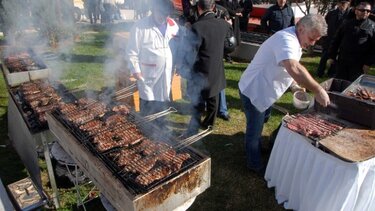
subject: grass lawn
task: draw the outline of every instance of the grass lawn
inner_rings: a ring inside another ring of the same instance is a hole
[[[244,138],[245,124],[245,119],[238,93],[238,81],[247,64],[242,62],[233,64],[225,64],[227,83],[226,93],[229,112],[232,118],[229,122],[218,119],[217,123],[212,134],[200,141],[193,144],[193,146],[211,157],[212,161],[211,187],[199,196],[189,210],[237,210],[283,210],[282,206],[277,204],[274,195],[274,189],[267,188],[265,180],[248,171],[245,166]],[[68,52],[61,54],[58,69],[62,79],[67,87],[72,88],[84,84],[90,89],[99,89],[114,83],[115,79],[113,75],[104,74],[107,67],[105,62],[116,54],[106,45],[106,41],[111,40],[111,35],[106,31],[83,33],[80,37],[80,41]],[[23,178],[27,176],[27,172],[10,145],[6,147],[0,147],[0,177],[5,185]],[[7,91],[4,79],[0,75],[0,145],[10,144],[7,135]],[[278,126],[284,114],[274,110],[271,119],[265,126],[263,133],[264,138],[263,155],[264,160],[267,161],[271,149],[269,145],[269,137]],[[59,192],[61,203],[61,210],[70,210],[76,203],[75,192],[70,188],[60,188]],[[179,110],[179,112],[170,116],[170,121],[175,123],[175,131],[182,132],[186,128],[189,117],[184,110]],[[301,61],[311,72],[315,72],[320,55],[305,55]],[[292,107],[292,94],[287,91],[276,104],[294,112],[299,112]],[[41,168],[43,173],[45,189],[51,194],[51,190],[47,178],[45,163],[41,160]],[[183,100],[171,103],[177,108],[182,108],[187,102]],[[323,81],[328,78],[318,80]],[[84,192],[88,191],[87,187]]]

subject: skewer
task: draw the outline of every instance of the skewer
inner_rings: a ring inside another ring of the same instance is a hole
[[[180,141],[174,146],[172,147],[175,149],[179,149],[179,150],[191,145],[192,144],[208,135],[213,131],[211,126],[210,125],[207,129],[201,132],[187,138]]]
[[[115,92],[116,95],[118,95],[124,92],[125,92],[129,91],[137,86],[135,83],[131,85],[121,89]]]
[[[118,95],[120,96],[115,96],[115,100],[118,100],[116,101],[127,98],[131,96],[133,96],[134,93],[126,93],[128,94]]]
[[[177,111],[175,108],[171,107],[169,107],[169,108],[163,111],[149,115],[144,117],[143,119],[136,123],[149,122],[161,117],[174,112],[178,112]]]

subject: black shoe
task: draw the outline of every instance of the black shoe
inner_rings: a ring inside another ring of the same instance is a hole
[[[224,114],[220,114],[218,115],[217,116],[217,117],[222,119],[226,121],[230,121],[231,116],[230,118],[229,114],[225,115]]]

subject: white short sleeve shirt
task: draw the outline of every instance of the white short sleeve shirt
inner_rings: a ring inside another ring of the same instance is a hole
[[[289,74],[285,68],[279,64],[284,60],[291,59],[299,61],[302,55],[302,49],[300,45],[295,31],[295,27],[293,26],[280,31],[274,34],[261,45],[253,59],[244,72],[239,82],[239,88],[242,94],[248,97],[256,108],[261,112],[262,112],[269,108],[275,101],[279,99],[292,83],[293,79]]]

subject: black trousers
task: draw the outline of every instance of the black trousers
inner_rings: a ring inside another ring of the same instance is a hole
[[[213,97],[207,98],[200,97],[200,98],[199,102],[195,105],[193,105],[192,112],[192,116],[189,125],[188,131],[191,133],[197,133],[200,127],[204,128],[205,129],[209,127],[209,126],[213,126],[215,122],[218,109],[219,99],[219,94],[218,94]],[[201,118],[206,111],[206,114],[204,119],[201,123]]]
[[[353,82],[354,81],[362,74],[364,74],[363,68],[364,62],[359,58],[343,58],[339,56],[338,61],[336,66],[337,70],[336,71],[337,73],[336,78],[346,80]]]

